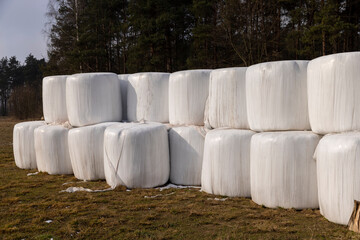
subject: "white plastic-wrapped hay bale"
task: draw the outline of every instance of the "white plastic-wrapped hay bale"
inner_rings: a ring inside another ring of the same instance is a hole
[[[316,163],[313,158],[314,153],[320,137],[312,132],[290,131],[288,132],[275,132],[259,133],[254,135],[251,142],[251,159],[250,163],[251,191],[252,200],[257,204],[272,208],[278,207],[299,209],[310,208],[318,208],[318,198],[316,172]]]
[[[170,74],[169,89],[169,123],[176,125],[204,125],[204,114],[206,102],[209,92],[209,79],[211,70],[189,70],[185,71],[181,71]]]
[[[104,151],[103,147],[104,137],[104,132],[107,127],[117,123],[114,122],[107,122],[94,125],[70,129],[68,134],[68,138],[69,152],[73,171],[76,178],[83,180],[90,180],[105,179],[104,166]]]
[[[71,125],[79,127],[104,122],[121,121],[122,117],[121,97],[120,82],[116,74],[112,73],[85,73],[68,76],[66,83],[66,101],[69,121]]]
[[[119,123],[106,128],[104,136],[104,163],[105,177],[107,182],[111,187],[115,187],[119,185],[124,185],[129,188],[150,188],[165,184],[169,180],[170,164],[169,156],[168,135],[167,130],[165,126],[161,124],[155,123],[139,124],[135,123]]]
[[[169,86],[169,73],[149,72],[139,73],[133,74],[128,77],[129,85],[128,84],[127,107],[127,116],[129,121],[149,121],[165,123],[169,121],[169,98],[168,100],[169,92],[168,88]]]
[[[35,151],[34,142],[34,130],[39,127],[45,125],[45,121],[32,121],[28,122],[24,122],[16,124],[13,129],[13,149],[15,162],[17,167],[24,169],[33,169],[37,167]]]
[[[128,120],[127,115],[127,99],[128,83],[129,85],[128,77],[131,75],[129,74],[119,74],[118,77],[120,81],[121,92],[122,106],[122,120],[124,121]]]
[[[181,185],[201,185],[201,175],[203,155],[205,135],[206,135],[206,130],[204,127],[192,126],[182,126],[180,127],[174,127],[169,130],[170,159],[170,182]]]
[[[246,102],[246,67],[237,67],[235,68],[228,68],[213,70],[210,75],[209,98],[209,122],[212,128],[218,128],[225,127],[245,129],[249,128],[247,117]]]
[[[47,125],[36,128],[34,132],[34,139],[36,156],[37,166],[38,170],[42,172],[46,172],[50,174],[71,174],[73,173],[68,147],[68,133],[69,129],[61,125]]]
[[[360,200],[360,176],[359,172],[360,166],[360,133],[345,133],[325,136],[321,139],[317,148],[315,156],[317,165],[317,173],[319,197],[320,213],[331,222],[333,222],[346,225],[350,218],[354,205],[354,200]]]
[[[202,190],[208,193],[220,195],[246,197],[250,197],[250,145],[251,139],[255,132],[248,130],[224,129],[217,129],[209,132],[206,136],[205,140],[203,164],[201,181],[202,183]]]
[[[278,62],[269,62],[258,64],[248,67],[246,74],[246,98],[248,118],[250,129],[257,131],[297,130],[306,130],[310,129],[307,100],[307,69],[308,61],[280,61]]]
[[[66,83],[67,75],[62,75],[60,76],[49,76],[44,78],[42,84],[43,111],[44,117],[45,122],[50,123],[63,123],[68,121],[67,109],[66,104]]]
[[[308,93],[309,115],[312,131],[322,134],[336,132],[341,132],[353,130],[360,130],[360,66],[360,52],[353,52],[349,53],[342,53],[320,57],[310,61],[307,72],[308,82]]]

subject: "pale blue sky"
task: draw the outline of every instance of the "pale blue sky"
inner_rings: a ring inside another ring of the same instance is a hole
[[[47,20],[46,15],[48,0],[0,0],[0,58],[7,56],[7,57],[16,56],[19,61],[23,63],[26,57],[31,53],[37,58],[47,58],[47,37],[43,32]]]

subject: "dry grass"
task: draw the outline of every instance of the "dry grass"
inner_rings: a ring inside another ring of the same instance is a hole
[[[80,182],[72,176],[53,176],[43,173],[32,176],[27,176],[32,170],[22,170],[17,168],[14,163],[12,149],[12,130],[15,120],[7,118],[0,119],[0,239],[128,239],[360,239],[360,235],[347,230],[345,226],[337,225],[329,222],[319,214],[319,210],[305,210],[301,211],[280,209],[269,209],[257,205],[249,199],[241,198],[229,198],[225,201],[217,201],[213,200],[215,196],[206,194],[196,189],[168,189],[161,192],[157,189],[136,189],[129,191],[122,187],[118,188],[113,191],[94,193],[81,192],[71,193],[58,193],[70,186],[81,186],[96,189],[103,189],[108,187],[104,181],[86,182]],[[154,196],[161,195],[155,198],[145,198],[145,196]],[[70,184],[62,185],[67,182],[76,182]],[[47,224],[45,220],[53,220]]]

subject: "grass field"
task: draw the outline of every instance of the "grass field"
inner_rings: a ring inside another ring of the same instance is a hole
[[[36,170],[22,170],[16,167],[13,159],[12,144],[12,130],[16,121],[8,118],[0,118],[0,239],[155,239],[360,239],[360,235],[349,231],[345,226],[337,225],[329,222],[319,214],[319,210],[268,209],[257,205],[249,199],[243,198],[229,198],[206,194],[196,189],[169,189],[161,191],[157,189],[134,189],[128,192],[123,186],[112,191],[94,193],[84,192],[68,193],[60,191],[72,186],[83,187],[94,189],[103,189],[108,188],[106,181],[82,182],[71,176],[62,175],[53,176],[43,173],[30,176],[26,175]],[[225,201],[218,201],[213,198],[218,198]]]

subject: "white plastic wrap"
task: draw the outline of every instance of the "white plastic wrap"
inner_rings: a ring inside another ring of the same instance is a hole
[[[281,61],[277,62],[270,62],[258,64],[248,67],[246,74],[246,98],[248,118],[250,129],[257,131],[297,130],[309,130],[310,126],[308,114],[307,93],[307,69],[308,61]]]
[[[168,100],[169,92],[169,73],[148,72],[144,73],[139,73],[133,74],[128,77],[129,84],[128,86],[127,105],[128,121],[151,121],[165,123],[169,121],[169,98]]]
[[[79,127],[104,122],[117,121],[121,121],[122,117],[121,97],[120,82],[116,74],[112,73],[85,73],[81,74],[76,74],[68,77],[66,83],[66,101],[69,121],[71,125]]]
[[[203,155],[205,135],[206,135],[206,130],[204,127],[190,126],[185,127],[174,127],[169,130],[170,159],[170,182],[181,185],[201,185],[201,175]]]
[[[104,132],[107,127],[117,123],[114,122],[107,122],[94,125],[76,128],[69,130],[68,137],[69,152],[72,166],[75,177],[82,180],[90,180],[105,179],[104,168],[104,151],[103,147],[104,137]]]
[[[259,133],[254,135],[251,142],[251,162],[250,166],[251,186],[251,192],[252,200],[257,204],[272,208],[278,207],[299,209],[310,208],[318,208],[318,198],[316,172],[316,163],[313,158],[314,153],[320,137],[312,132],[290,131],[288,132],[277,132]]]
[[[13,149],[15,162],[17,167],[24,169],[32,169],[37,168],[35,151],[34,142],[34,130],[39,127],[45,125],[45,121],[32,121],[30,122],[25,122],[19,123],[14,126],[13,133]]]
[[[47,125],[36,128],[34,132],[34,137],[35,149],[36,155],[37,167],[40,172],[46,172],[50,174],[71,174],[73,173],[68,147],[68,133],[69,129],[64,127],[60,125]]]
[[[189,70],[185,71],[181,71],[170,74],[169,91],[169,123],[176,125],[204,125],[204,114],[206,102],[209,92],[209,79],[211,70]]]
[[[326,135],[321,139],[317,148],[315,156],[317,165],[317,173],[319,197],[320,213],[331,222],[333,222],[346,225],[350,218],[354,205],[354,200],[360,201],[360,176],[359,172],[360,166],[360,133],[342,133],[344,134]]]
[[[307,72],[308,82],[308,91],[309,115],[312,131],[322,134],[336,132],[341,132],[353,130],[360,130],[360,52],[353,52],[351,53],[342,53],[320,57],[310,61]]]
[[[63,75],[61,76],[49,76],[44,78],[42,84],[42,92],[43,110],[45,122],[50,123],[62,123],[68,121],[67,109],[66,104],[66,82],[67,76]]]
[[[122,119],[123,121],[127,121],[128,120],[127,115],[127,99],[128,83],[129,85],[128,76],[129,78],[130,74],[119,74],[118,77],[120,81],[121,92],[122,106]]]
[[[202,190],[209,193],[220,195],[246,197],[250,197],[250,145],[251,139],[255,132],[248,130],[222,129],[217,129],[209,132],[206,136],[205,140],[203,164],[201,182],[202,180]]]
[[[115,187],[119,185],[124,185],[129,188],[149,188],[159,186],[165,184],[169,178],[170,169],[169,150],[167,129],[164,125],[155,123],[140,124],[136,123],[119,123],[106,128],[104,136],[104,163],[105,177],[107,182],[111,187]]]
[[[225,127],[245,129],[249,128],[247,117],[246,102],[246,67],[237,67],[235,68],[228,68],[213,70],[210,75],[209,98],[209,122],[212,128],[218,128]]]

